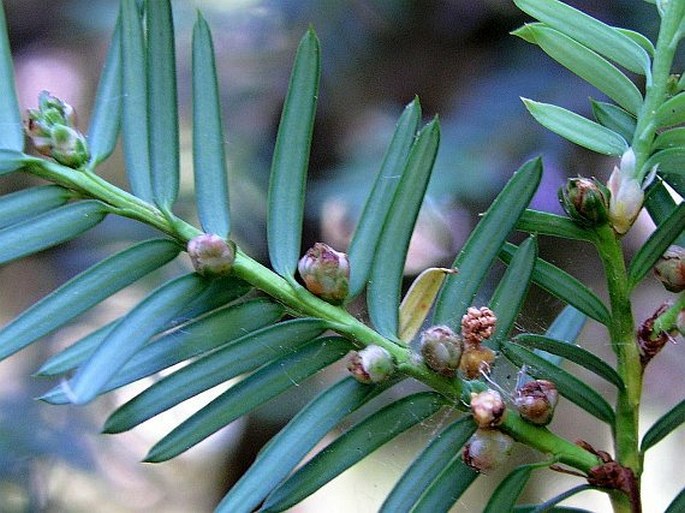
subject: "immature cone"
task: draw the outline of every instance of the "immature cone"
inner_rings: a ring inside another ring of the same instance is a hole
[[[490,428],[495,427],[501,423],[504,417],[506,410],[505,404],[499,392],[491,389],[478,393],[472,394],[470,405],[474,421],[481,428]]]
[[[335,250],[323,243],[316,243],[300,260],[298,264],[298,270],[308,290],[314,294],[331,303],[339,304],[346,298],[348,291],[350,268],[348,258],[346,254]]]
[[[525,420],[534,424],[543,426],[551,422],[558,399],[558,394],[556,386],[553,382],[545,380],[534,380],[528,382],[517,388],[514,398],[515,405],[521,417]]]
[[[350,351],[346,357],[347,369],[358,381],[365,384],[378,383],[383,381],[393,374],[395,369],[392,357],[386,350],[376,345],[370,345],[359,351]]]
[[[436,372],[449,377],[453,377],[458,369],[463,349],[463,343],[460,337],[453,332],[448,326],[434,326],[423,331],[421,335],[420,348],[421,354],[425,363],[428,367]]]
[[[631,147],[622,156],[620,166],[614,167],[607,184],[611,194],[610,200],[609,217],[610,222],[616,232],[621,235],[626,233],[635,221],[642,207],[644,199],[644,193],[642,185],[636,176],[635,167],[635,155]]]
[[[493,311],[487,307],[484,306],[479,308],[473,307],[469,307],[466,313],[461,319],[462,336],[466,345],[478,345],[485,340],[491,337],[494,332],[496,325],[496,317]]]
[[[466,346],[462,355],[460,362],[459,369],[468,380],[476,379],[480,377],[482,373],[489,374],[492,366],[495,360],[495,352],[491,349],[487,347],[478,345],[479,346]]]
[[[609,190],[594,178],[591,179],[579,177],[569,179],[564,187],[560,188],[558,194],[560,202],[566,213],[576,222],[584,226],[593,227],[605,224],[608,220],[609,203],[610,195]]]
[[[501,465],[506,460],[510,453],[514,442],[512,438],[498,430],[494,429],[485,429],[479,428],[470,439],[464,447],[462,452],[462,456],[464,463],[473,469],[481,473],[485,473]]]
[[[663,284],[666,289],[671,292],[677,293],[685,290],[685,248],[675,245],[671,245],[657,262],[654,268],[655,275]]]
[[[228,242],[219,236],[214,234],[202,234],[195,237],[188,242],[187,250],[192,262],[195,271],[202,275],[227,275],[231,269],[235,259],[235,244],[232,242]]]
[[[50,156],[60,163],[68,167],[77,168],[86,163],[89,158],[89,153],[84,135],[75,128],[75,121],[74,110],[70,105],[51,95],[46,91],[42,91],[39,96],[39,109],[28,109],[28,118],[26,124],[26,133],[33,143],[36,150],[45,155]]]

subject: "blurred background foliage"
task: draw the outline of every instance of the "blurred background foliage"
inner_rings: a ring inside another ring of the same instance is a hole
[[[590,116],[588,97],[603,100],[602,96],[528,44],[507,34],[527,20],[509,0],[384,0],[197,0],[173,2],[176,27],[183,168],[182,191],[177,213],[194,220],[190,142],[190,33],[196,9],[202,10],[212,29],[217,59],[230,172],[234,238],[252,255],[265,261],[265,198],[272,148],[296,44],[308,25],[315,26],[323,48],[321,89],[310,168],[304,245],[321,240],[344,250],[403,106],[418,94],[427,120],[438,112],[442,121],[442,144],[407,262],[408,277],[429,266],[450,264],[477,219],[518,166],[533,155],[544,155],[545,175],[532,207],[561,214],[555,192],[566,176],[581,174],[606,180],[614,163],[589,154],[541,128],[526,113],[519,96],[558,104]],[[97,433],[107,411],[136,392],[113,393],[89,408],[53,407],[32,400],[51,385],[29,377],[47,355],[124,312],[150,288],[186,265],[180,261],[117,295],[66,330],[0,364],[0,512],[68,512],[209,511],[248,465],[259,448],[320,386],[336,377],[333,370],[268,405],[176,460],[159,466],[137,464],[147,448],[189,413],[185,404],[127,434],[104,438]],[[118,7],[116,0],[5,0],[21,108],[35,107],[38,91],[46,89],[75,106],[84,129]],[[0,323],[5,322],[74,274],[134,240],[150,235],[149,230],[127,220],[111,217],[97,229],[67,245],[0,268]],[[415,438],[431,436],[439,422],[400,438],[293,511],[374,512],[415,451]],[[658,25],[653,5],[633,0],[601,2],[575,0],[567,2],[611,24],[638,29],[653,39]],[[596,278],[598,264],[583,246],[542,240],[541,254],[603,292]],[[654,415],[678,401],[665,376],[682,368],[682,357],[657,359],[649,373],[646,400],[654,402]],[[607,442],[591,423],[583,424],[572,407],[565,407],[552,426],[573,439],[581,437],[603,448]],[[533,289],[522,326],[540,332],[559,310],[560,303]],[[639,289],[637,320],[643,320],[665,298],[652,281]],[[483,479],[456,506],[454,511],[481,511],[483,490],[493,485],[495,477]],[[123,186],[125,182],[120,151],[99,169],[108,179]],[[605,358],[612,359],[601,330],[590,327],[583,338]],[[566,477],[535,483],[529,487],[530,499],[548,496]],[[26,187],[34,181],[19,174],[0,180],[0,194]],[[657,448],[652,455],[664,475],[677,474],[674,461]],[[651,228],[645,217],[627,241],[634,244],[644,239]],[[668,486],[657,480],[667,498],[680,488],[678,481]],[[593,506],[590,493],[579,504]],[[685,441],[679,431],[670,442]]]

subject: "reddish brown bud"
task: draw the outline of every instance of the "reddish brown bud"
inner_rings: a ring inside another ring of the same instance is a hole
[[[486,307],[470,307],[462,318],[461,322],[462,336],[466,344],[477,345],[492,336],[494,332],[496,324],[496,317],[493,311]]]
[[[335,304],[341,303],[347,295],[348,291],[350,269],[347,254],[336,251],[324,243],[316,243],[300,260],[298,264],[298,270],[306,286],[309,291],[325,300]]]
[[[394,370],[394,363],[391,355],[384,349],[376,345],[370,345],[359,351],[350,351],[346,357],[347,368],[354,378],[363,384],[378,383],[383,381],[393,374]]]
[[[460,337],[455,334],[448,326],[434,326],[423,331],[421,335],[420,350],[425,363],[429,368],[439,373],[449,377],[454,376],[458,368],[463,349],[463,343]]]
[[[514,402],[522,418],[536,425],[546,425],[551,422],[558,399],[558,393],[554,383],[546,380],[534,380],[528,382],[517,388],[514,398]]]
[[[685,248],[675,245],[671,245],[667,250],[660,258],[654,267],[654,274],[663,284],[668,291],[677,293],[685,290]]]
[[[188,242],[187,250],[196,272],[203,275],[224,275],[229,273],[235,259],[235,246],[233,242],[227,242],[219,236],[214,234],[202,234],[195,237]]]
[[[481,376],[481,372],[489,374],[493,363],[495,359],[495,352],[490,348],[483,346],[466,346],[462,355],[460,362],[459,369],[467,379],[475,379]]]
[[[504,417],[506,410],[505,404],[499,392],[490,389],[476,394],[472,394],[470,405],[474,421],[481,428],[490,428],[495,427],[501,423]]]
[[[462,453],[462,457],[465,464],[480,473],[485,473],[501,465],[507,458],[511,451],[514,442],[512,438],[496,429],[478,429],[464,447]]]
[[[657,333],[654,329],[654,324],[657,318],[669,309],[670,304],[662,304],[653,315],[644,321],[640,326],[637,333],[638,337],[638,344],[640,352],[640,359],[644,368],[649,363],[653,357],[657,355],[668,341],[673,339],[673,334],[667,331],[662,331]]]

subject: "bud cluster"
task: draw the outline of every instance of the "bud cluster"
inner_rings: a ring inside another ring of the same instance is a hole
[[[46,91],[42,91],[39,96],[39,104],[38,109],[29,109],[26,125],[26,133],[33,143],[37,151],[42,154],[53,158],[58,162],[69,167],[78,168],[88,161],[89,155],[85,136],[75,128],[75,119],[74,110],[70,105],[55,97]]]
[[[298,270],[307,289],[314,294],[331,303],[336,304],[342,303],[348,294],[350,268],[348,258],[346,254],[335,250],[323,243],[315,243],[298,262]]]

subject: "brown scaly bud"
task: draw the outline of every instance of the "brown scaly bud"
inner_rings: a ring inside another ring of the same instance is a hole
[[[467,346],[470,345],[474,346],[478,345],[483,341],[491,337],[494,332],[497,320],[494,312],[487,307],[484,306],[479,308],[473,307],[469,307],[466,313],[461,319],[462,336]]]
[[[448,377],[453,377],[458,369],[463,349],[463,340],[457,335],[447,326],[434,326],[423,331],[421,335],[420,348],[421,354],[426,365],[434,371]]]
[[[195,237],[188,242],[187,250],[192,262],[194,268],[196,272],[202,275],[227,275],[231,270],[235,257],[235,244],[231,241],[226,241],[218,235],[212,234],[202,234]]]
[[[346,359],[347,369],[357,381],[366,384],[382,382],[394,373],[395,368],[392,356],[384,349],[376,345],[370,345],[359,351],[351,351],[347,354]]]
[[[460,361],[459,369],[467,379],[476,379],[480,377],[482,373],[489,374],[495,359],[495,352],[491,349],[487,347],[478,345],[476,346],[466,345]]]
[[[685,290],[685,248],[672,244],[660,258],[654,267],[654,274],[663,284],[666,289],[671,292],[677,293]]]
[[[501,465],[506,460],[510,453],[514,442],[512,438],[498,430],[494,429],[478,429],[464,447],[462,453],[462,457],[465,464],[480,473],[485,473]]]
[[[323,243],[315,243],[298,262],[298,270],[308,290],[314,294],[331,303],[336,304],[342,303],[348,292],[350,269],[348,258],[346,254],[335,250]]]
[[[664,331],[656,333],[654,329],[654,324],[657,318],[669,309],[670,305],[666,303],[660,306],[653,315],[644,321],[640,326],[637,333],[638,337],[638,344],[640,352],[640,357],[643,368],[650,362],[652,358],[658,354],[669,340],[673,340],[674,333]]]
[[[506,412],[506,406],[499,392],[490,389],[479,393],[473,393],[471,397],[470,407],[472,412],[473,418],[479,428],[491,428],[495,427],[501,423]]]
[[[527,421],[537,425],[546,425],[551,422],[558,399],[558,394],[556,386],[553,382],[545,380],[532,380],[517,388],[514,397],[514,402],[522,418]]]

